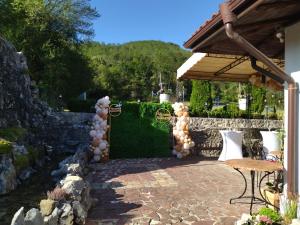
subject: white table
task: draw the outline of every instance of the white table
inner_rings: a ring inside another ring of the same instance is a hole
[[[243,158],[242,151],[242,147],[243,133],[242,131],[224,130],[220,130],[223,140],[223,148],[218,160],[220,161],[224,161],[232,159],[241,159]]]
[[[260,131],[261,134],[263,139],[263,147],[264,155],[267,156],[270,152],[275,151],[281,150],[280,149],[280,141],[278,136],[278,132],[274,131]]]

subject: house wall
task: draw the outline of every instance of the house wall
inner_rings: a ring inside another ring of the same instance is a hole
[[[285,29],[285,71],[293,77],[295,81],[299,84],[300,82],[300,23],[297,23]],[[299,161],[300,163],[299,144],[300,136],[298,131],[298,137],[296,138],[298,142],[296,149],[297,149],[295,157],[296,169],[296,174],[295,181],[296,191],[300,192],[300,170]],[[288,97],[287,88],[285,89],[285,127],[287,124],[287,118],[288,102],[287,95]],[[299,97],[299,91],[298,93],[298,103],[297,112],[298,116],[297,123],[298,130],[300,126],[299,115],[300,110]],[[284,163],[286,169],[287,167],[287,148],[285,145],[285,161]],[[286,131],[288,130],[286,126]]]

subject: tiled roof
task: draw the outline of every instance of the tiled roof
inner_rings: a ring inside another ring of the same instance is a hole
[[[185,47],[187,48],[191,48],[192,43],[196,40],[193,39],[197,38],[197,39],[202,36],[207,31],[213,27],[218,23],[222,21],[222,20],[220,12],[219,10],[218,12],[214,13],[211,18],[204,22],[192,35],[184,44]],[[225,2],[229,3],[229,6],[231,9],[233,11],[240,6],[246,2],[250,2],[252,0],[230,0]],[[197,37],[198,35],[199,37]]]

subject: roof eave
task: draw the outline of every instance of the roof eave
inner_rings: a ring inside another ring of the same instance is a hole
[[[222,18],[220,13],[218,10],[218,13],[213,15],[213,17],[203,25],[193,34],[191,38],[186,41],[183,46],[188,49],[192,49],[199,43],[204,40],[212,34],[223,26]],[[230,9],[235,13],[239,13],[240,12],[246,7],[254,2],[256,2],[252,0],[230,0],[229,5]]]

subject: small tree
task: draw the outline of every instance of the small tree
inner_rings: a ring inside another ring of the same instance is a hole
[[[210,111],[212,108],[211,86],[211,83],[208,81],[193,81],[192,84],[192,91],[190,99],[190,107],[192,114],[197,115],[201,115],[206,114],[206,111]]]
[[[251,95],[252,97],[251,107],[251,111],[255,113],[259,113],[259,114],[263,112],[264,108],[265,108],[266,90],[267,89],[263,88],[252,87],[252,91]]]

